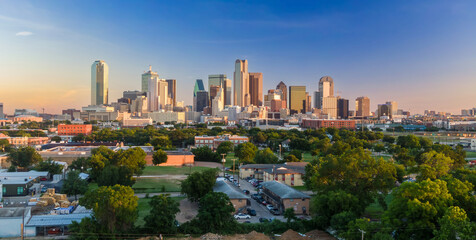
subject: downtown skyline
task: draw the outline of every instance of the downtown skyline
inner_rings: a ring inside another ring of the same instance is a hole
[[[275,6],[270,2],[249,8],[246,3],[223,3],[217,4],[195,3],[203,12],[193,14],[193,7],[182,10],[189,15],[181,19],[169,17],[178,11],[176,5],[147,2],[130,6],[126,3],[101,15],[99,10],[89,10],[87,0],[73,12],[69,3],[49,2],[41,4],[27,1],[11,2],[0,2],[0,84],[0,100],[5,106],[5,112],[11,114],[15,108],[45,109],[47,113],[58,113],[63,109],[85,107],[90,101],[90,67],[93,60],[102,59],[109,65],[109,102],[121,97],[123,91],[141,89],[141,75],[151,64],[162,78],[177,80],[177,101],[185,101],[185,105],[191,105],[195,79],[208,79],[208,75],[225,74],[232,80],[235,59],[248,59],[250,72],[263,72],[263,94],[282,81],[288,86],[305,86],[310,94],[318,89],[319,78],[329,75],[335,80],[335,93],[352,101],[361,95],[371,98],[371,111],[375,111],[378,105],[393,100],[412,113],[422,113],[426,109],[459,113],[461,109],[474,107],[472,101],[476,96],[476,64],[475,31],[470,28],[475,19],[470,12],[476,5],[468,0],[454,4],[438,1],[408,2],[404,4],[379,3],[372,7],[359,7],[349,3],[342,4],[322,3],[294,5],[290,2]],[[170,11],[160,21],[137,14],[145,8],[157,9],[160,13]],[[144,33],[147,29],[161,38],[154,42]],[[198,18],[216,10],[227,12],[213,17]],[[100,22],[96,27],[86,28],[96,16]],[[238,18],[245,8],[250,11],[246,20]],[[92,18],[80,23],[80,16],[88,12]],[[115,14],[127,14],[128,21],[118,19]],[[239,30],[246,31],[246,37],[232,33]],[[99,9],[113,3],[101,3]],[[292,9],[281,15],[289,5]]]

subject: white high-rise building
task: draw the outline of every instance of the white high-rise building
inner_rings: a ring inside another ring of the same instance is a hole
[[[235,62],[234,83],[234,105],[240,106],[243,107],[249,105],[251,100],[250,98],[249,91],[249,81],[248,64],[247,60],[241,60],[237,59]]]
[[[91,71],[91,105],[101,105],[108,104],[108,66],[105,62],[101,60],[97,60],[92,64]]]
[[[148,105],[148,111],[151,112],[157,111],[165,108],[165,105],[169,104],[168,87],[168,82],[164,79],[159,79],[159,75],[155,72],[151,72],[151,67],[149,67],[149,71],[143,74],[142,75],[142,90],[148,89],[147,93]],[[147,84],[143,84],[145,80],[147,80]]]

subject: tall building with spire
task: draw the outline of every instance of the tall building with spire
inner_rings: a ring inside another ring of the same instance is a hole
[[[157,72],[154,72],[150,69],[152,68],[149,64],[149,71],[146,72],[142,74],[141,91],[144,92],[149,92],[149,79],[154,78],[159,79],[159,74],[158,76]]]
[[[91,105],[99,105],[108,104],[108,66],[105,62],[101,60],[97,60],[92,64],[91,71]]]
[[[238,59],[235,61],[234,84],[234,96],[233,94],[234,101],[234,105],[244,107],[250,104],[249,85],[248,60],[242,60]]]

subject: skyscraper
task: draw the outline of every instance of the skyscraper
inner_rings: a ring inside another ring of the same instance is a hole
[[[175,108],[176,104],[176,79],[167,79],[166,81],[168,84],[168,97],[170,98],[171,102],[171,103]]]
[[[249,83],[250,103],[253,105],[258,106],[262,106],[263,104],[263,77],[262,73],[249,73]]]
[[[91,71],[91,105],[99,105],[108,104],[108,66],[105,62],[101,60],[97,60],[92,64]]]
[[[279,90],[281,90],[282,96],[281,95],[281,100],[285,101],[286,103],[286,107],[288,106],[287,89],[286,83],[285,85],[282,81],[277,85],[276,89]]]
[[[208,83],[210,102],[209,104],[211,105],[212,103],[212,101],[218,91],[213,94],[212,92],[212,88],[213,86],[217,87],[217,86],[223,89],[227,88],[226,87],[225,85],[226,85],[227,76],[224,74],[215,74],[213,75],[209,75],[208,78]],[[221,100],[222,102],[223,100],[223,105],[225,105],[225,97],[222,97]],[[223,92],[224,96],[225,96],[226,92],[226,91]]]
[[[5,117],[4,114],[3,103],[0,103],[0,118],[4,118]]]
[[[211,107],[213,99],[218,96],[219,91],[222,89],[221,86],[216,85],[212,85],[211,87],[210,85],[209,98],[209,106]],[[223,100],[222,98],[219,99]]]
[[[226,79],[225,81],[224,88],[224,99],[225,105],[232,105],[232,100],[231,102],[232,94],[232,81],[230,79]]]
[[[343,119],[347,119],[349,115],[349,101],[348,99],[344,99],[340,98],[337,103],[338,118]]]
[[[358,117],[366,117],[370,116],[370,100],[368,97],[364,96],[360,97],[359,96],[356,100],[356,112],[355,116]]]
[[[305,112],[311,112],[311,104],[312,102],[311,97],[307,91],[306,94],[306,101],[305,108]]]
[[[146,72],[142,74],[142,81],[141,88],[142,92],[149,92],[149,79],[154,78],[160,79],[159,78],[159,74],[158,76],[157,72],[153,72],[151,69],[151,66],[149,66],[149,71]]]
[[[196,80],[193,93],[193,110],[197,112],[200,112],[197,109],[197,95],[198,91],[205,91],[204,84],[202,79],[196,79]]]
[[[323,98],[328,97],[333,97],[334,95],[334,84],[333,79],[329,76],[325,76],[321,78],[320,77],[319,86],[319,92],[317,96],[318,97],[316,101],[315,99],[315,107],[321,109],[322,109]]]
[[[290,86],[289,89],[289,106],[290,112],[291,114],[298,113],[304,113],[305,109],[306,99],[306,87],[304,86]]]
[[[150,77],[148,85],[149,91],[147,95],[148,101],[148,108],[150,112],[158,111],[158,110],[166,108],[165,107],[165,106],[168,102],[168,84],[165,80],[156,78],[157,77]]]
[[[249,87],[249,86],[248,60],[241,60],[237,59],[235,62],[234,83],[234,105],[244,107],[250,104]]]
[[[202,112],[204,108],[208,106],[209,105],[208,102],[209,101],[208,92],[203,90],[201,90],[197,92],[196,99],[196,112]]]

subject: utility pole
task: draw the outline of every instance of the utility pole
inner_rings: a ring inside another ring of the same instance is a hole
[[[236,159],[235,158],[231,160],[233,160],[233,178],[235,181],[235,161]]]
[[[364,235],[366,232],[360,229],[358,230],[360,231],[362,235],[360,236],[362,236],[361,239],[364,240]]]

